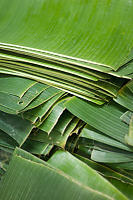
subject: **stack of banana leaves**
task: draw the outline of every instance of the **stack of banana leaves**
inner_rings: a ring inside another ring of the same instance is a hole
[[[95,0],[11,0],[0,0],[0,200],[63,200],[105,200],[133,200],[133,79],[133,0],[103,0],[99,1]]]

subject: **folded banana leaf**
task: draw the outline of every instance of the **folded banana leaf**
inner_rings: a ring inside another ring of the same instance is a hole
[[[51,0],[47,1],[43,0],[39,1],[35,0],[29,1],[12,0],[12,4],[9,0],[1,0],[0,13],[1,13],[0,28],[0,192],[2,200],[6,200],[10,199],[14,200],[55,199],[68,199],[72,200],[85,199],[92,199],[132,200],[133,194],[133,110],[132,104],[133,96],[133,19],[133,0],[128,1],[124,0],[115,1],[79,0]]]
[[[1,2],[2,12],[1,10],[2,19],[0,26],[0,69],[1,73],[13,74],[15,75],[24,76],[56,87],[77,96],[96,103],[101,104],[109,100],[113,96],[115,97],[117,92],[124,80],[117,81],[112,84],[112,75],[125,77],[131,79],[127,75],[132,73],[132,71],[119,75],[119,72],[113,73],[123,66],[123,68],[129,68],[128,64],[124,65],[132,59],[133,36],[132,31],[132,19],[133,17],[130,3],[122,0],[117,3],[113,0],[109,4],[105,1],[102,2],[92,1],[68,1],[67,4],[63,2],[52,0],[48,2],[43,1],[36,7],[36,0],[32,2],[18,1],[14,0],[10,9],[7,9],[8,0]],[[100,72],[105,72],[111,74],[109,75]],[[18,13],[17,7],[21,7]],[[47,18],[49,20],[41,20]],[[10,12],[11,9],[15,12]]]
[[[9,10],[8,8],[8,0],[3,0],[1,3],[1,13],[2,17],[1,26],[1,32],[0,36],[2,49],[9,48],[13,48],[17,47],[17,51],[22,50],[26,52],[26,49],[31,50],[33,55],[37,52],[43,55],[49,55],[53,58],[59,57],[63,60],[65,57],[77,63],[84,62],[86,66],[90,63],[98,65],[102,65],[107,68],[116,70],[122,65],[131,60],[132,56],[132,49],[133,35],[132,22],[133,16],[131,2],[121,0],[117,2],[113,0],[109,3],[105,1],[100,2],[94,1],[66,1],[68,2],[51,0],[49,2],[43,1],[38,4],[36,0],[32,2],[28,2],[25,0],[23,2],[14,0]],[[105,52],[108,53],[105,57]]]
[[[59,199],[63,198],[68,199],[68,198],[79,199],[88,199],[89,196],[93,199],[111,199],[111,197],[96,190],[92,190],[89,186],[85,186],[84,184],[80,183],[80,180],[76,180],[72,177],[64,173],[60,170],[55,169],[55,168],[41,160],[36,158],[29,154],[19,149],[15,151],[15,152],[7,172],[5,176],[2,180],[2,184],[0,186],[1,198],[7,199],[11,198],[12,199],[25,199],[25,200],[30,198],[34,199],[38,198],[40,199],[44,198],[51,199]],[[121,193],[117,195],[122,199],[126,199],[126,197],[124,197]],[[15,178],[13,184],[11,184],[12,178],[14,177]],[[10,187],[8,193],[5,191]],[[16,187],[18,188],[17,193],[16,191]],[[23,190],[27,191],[24,194]],[[60,192],[61,189],[64,192]],[[18,187],[18,182],[20,183]],[[51,191],[51,193],[48,192]]]

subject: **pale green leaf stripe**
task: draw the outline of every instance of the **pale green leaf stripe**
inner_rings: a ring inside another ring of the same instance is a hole
[[[47,69],[47,68],[55,70],[57,70],[60,72],[69,73],[75,75],[76,75],[82,78],[87,78],[85,79],[96,81],[100,79],[98,78],[104,78],[108,75],[105,75],[105,76],[98,72],[96,72],[96,76],[94,72],[92,73],[91,74],[91,70],[88,69],[88,72],[85,67],[85,69],[78,66],[71,65],[66,63],[61,63],[58,61],[49,61],[41,59],[40,59],[33,57],[24,56],[24,54],[18,54],[10,55],[10,52],[3,52],[5,53],[0,53],[0,58],[2,58],[0,61],[1,64],[6,65],[15,65],[27,67],[32,64],[37,66],[43,70],[43,68]]]
[[[132,114],[129,125],[129,131],[127,135],[126,134],[125,139],[126,143],[130,146],[133,146],[133,114]]]
[[[57,66],[57,68],[53,70],[49,69],[51,67],[46,67],[48,66],[44,63],[43,62],[43,67],[38,65],[31,65],[35,62],[31,61],[31,62],[29,65],[22,63],[18,62],[15,64],[9,63],[7,62],[3,63],[2,61],[1,65],[6,68],[10,68],[15,69],[18,71],[28,71],[32,74],[34,74],[36,71],[36,74],[45,76],[46,74],[50,76],[52,75],[53,76],[58,80],[57,78],[59,77],[65,80],[69,81],[73,80],[75,83],[85,87],[95,89],[95,87],[105,90],[107,92],[108,92],[113,95],[117,95],[116,94],[119,88],[120,87],[110,82],[112,81],[108,80],[108,82],[103,80],[99,81],[94,80],[90,80],[85,77],[83,78],[79,76],[75,75],[72,73],[68,73],[69,71],[66,73],[64,69],[61,70],[65,72],[60,72],[58,68],[61,66]],[[50,66],[52,65],[51,63]],[[111,76],[110,77],[111,79]]]
[[[70,66],[73,69],[79,70],[79,71],[84,73],[84,72],[88,74],[89,75],[91,75],[98,78],[102,78],[105,79],[110,76],[106,74],[106,75],[101,73],[101,72],[105,72],[106,73],[110,72],[109,68],[106,67],[101,65],[89,63],[79,61],[75,61],[72,59],[64,58],[58,57],[57,60],[52,56],[52,60],[47,59],[47,57],[45,54],[44,57],[46,57],[46,60],[43,61],[47,62],[45,61],[51,61],[62,65],[62,64],[66,66]],[[0,53],[0,58],[1,64],[6,62],[14,64],[16,63],[16,60],[22,61],[22,58],[16,57],[16,58],[14,61],[13,56],[9,55],[7,56],[6,54]],[[36,64],[39,64],[41,67],[41,62],[37,62]],[[95,72],[92,70],[96,70]],[[32,59],[33,64],[35,61],[33,63],[33,60]],[[54,56],[55,58],[55,55]]]
[[[4,59],[1,63],[1,65],[5,66],[10,68],[10,67],[18,69],[31,69],[32,72],[33,70],[39,73],[48,74],[48,73],[58,77],[58,75],[62,77],[67,80],[71,79],[71,74],[73,78],[73,81],[75,78],[75,82],[77,79],[81,85],[82,82],[87,83],[94,86],[99,87],[109,92],[114,95],[115,95],[119,87],[108,80],[108,82],[97,82],[99,79],[98,78],[96,79],[95,80],[88,77],[89,70],[84,73],[86,75],[82,76],[79,73],[78,75],[78,70],[76,69],[75,73],[72,71],[65,69],[66,66],[62,65],[64,66],[57,65],[57,66],[53,63],[47,63],[46,61],[42,62],[36,61],[26,58],[13,57],[14,62],[13,60],[12,62],[7,60],[4,63]],[[11,57],[10,55],[6,55],[5,59],[7,59]],[[21,60],[24,62],[15,62],[15,60]],[[107,78],[108,79],[112,77],[113,76],[109,76],[109,74]],[[95,75],[96,71],[93,71],[95,77]],[[108,75],[103,74],[102,76],[106,76]],[[54,65],[57,67],[52,67]],[[101,81],[102,79],[102,77],[101,77]],[[30,64],[25,64],[28,63]],[[37,65],[32,65],[35,64]],[[60,71],[61,69],[61,73]]]
[[[104,103],[106,101],[104,100],[103,100],[99,97],[95,95],[97,95],[95,91],[93,91],[93,92],[88,89],[86,90],[85,88],[81,88],[77,85],[76,85],[71,82],[70,84],[66,81],[58,80],[58,83],[56,79],[47,75],[40,76],[40,74],[36,75],[36,73],[32,71],[33,72],[28,72],[26,69],[26,72],[22,71],[16,71],[12,69],[8,68],[10,69],[5,70],[5,68],[0,67],[1,70],[0,71],[2,73],[10,74],[28,78],[33,79],[40,82],[50,85],[51,85],[64,91],[68,92],[72,94],[88,100],[89,101],[95,102],[96,104],[100,104],[100,105]]]

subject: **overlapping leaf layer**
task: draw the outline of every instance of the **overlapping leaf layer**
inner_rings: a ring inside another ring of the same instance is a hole
[[[113,0],[109,1],[105,0],[100,1],[94,0],[43,0],[39,1],[35,0],[29,1],[12,0],[12,4],[7,0],[1,0],[0,13],[1,17],[0,24],[0,179],[0,192],[2,200],[24,200],[63,199],[78,200],[82,199],[101,200],[107,199],[114,200],[133,200],[133,194],[133,83],[133,1],[121,0],[117,1]]]

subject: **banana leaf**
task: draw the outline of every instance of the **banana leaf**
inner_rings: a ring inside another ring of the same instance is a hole
[[[4,131],[6,133],[11,137],[21,146],[27,138],[28,137],[30,133],[33,128],[33,125],[28,121],[16,115],[12,115],[5,113],[1,111],[0,112],[0,130]]]
[[[75,130],[77,127],[79,120],[78,118],[74,117],[69,123],[66,127],[62,136],[60,131],[56,129],[56,125],[53,129],[50,134],[49,136],[48,133],[41,130],[39,130],[36,132],[30,135],[30,139],[36,141],[47,143],[52,145],[56,145],[62,148],[65,148],[67,141],[70,135],[71,136],[75,131]],[[62,120],[60,121],[58,121],[57,126],[61,126],[59,125],[62,124]],[[78,132],[80,128],[79,126],[78,130]]]
[[[87,123],[91,126],[105,134],[119,141],[120,142],[125,144],[125,138],[124,140],[125,134],[129,133],[128,132],[128,125],[122,122],[120,119],[121,116],[126,110],[118,104],[113,103],[115,102],[110,102],[110,103],[100,107],[83,100],[76,97],[72,97],[70,100],[65,103],[66,108],[73,114],[75,115]]]
[[[133,135],[132,113],[133,81],[132,83],[133,73],[132,62],[133,56],[133,15],[132,0],[128,1],[122,0],[117,1],[77,0],[59,0],[39,1],[35,0],[29,1],[12,0],[11,5],[9,0],[1,0],[0,13],[1,13],[0,30],[0,180],[0,191],[2,199],[22,200],[31,199],[93,199],[123,199],[127,200],[132,199],[133,193],[133,152],[132,143]],[[1,161],[3,151],[6,155],[10,154],[6,161]],[[11,154],[12,158],[9,164]]]
[[[120,89],[118,93],[116,98],[114,98],[115,101],[126,108],[132,111],[133,111],[132,103],[133,97],[133,81],[130,81]]]
[[[57,151],[48,161],[48,163],[61,170],[67,174],[80,181],[87,186],[92,187],[90,188],[95,189],[108,195],[115,199],[119,198],[121,199],[122,197],[118,191],[108,182],[101,176],[88,166],[67,152],[59,151]],[[79,172],[80,170],[80,174]],[[106,188],[105,186],[106,184]],[[108,188],[107,186],[108,184]]]
[[[83,138],[83,139],[86,138],[96,141],[106,144],[111,145],[109,146],[114,146],[114,147],[122,149],[127,151],[131,151],[133,150],[126,145],[121,143],[116,140],[115,140],[112,138],[105,135],[101,132],[96,130],[88,125],[86,125],[81,132],[80,137],[81,137],[80,140]]]
[[[74,153],[75,158],[76,157],[85,163],[93,169],[97,171],[98,173],[107,178],[108,181],[108,178],[115,179],[116,181],[116,179],[123,182],[124,183],[128,183],[133,184],[133,178],[131,175],[130,177],[123,173],[124,172],[119,169],[119,173],[118,171],[111,168],[111,165],[110,168],[100,163],[98,163],[82,156]]]
[[[1,13],[2,17],[0,33],[1,45],[8,45],[12,44],[13,46],[18,45],[20,49],[24,48],[20,46],[28,47],[32,50],[41,49],[43,54],[50,54],[54,58],[54,54],[62,58],[67,57],[71,60],[73,60],[77,63],[83,62],[88,65],[92,63],[105,66],[108,68],[118,69],[123,64],[129,61],[132,57],[131,55],[133,38],[132,23],[133,16],[132,11],[132,7],[128,1],[124,1],[122,0],[118,2],[114,1],[108,2],[104,1],[100,2],[94,1],[74,1],[69,1],[66,3],[52,0],[48,2],[43,1],[36,6],[36,0],[29,2],[24,1],[22,2],[14,0],[9,10],[7,8],[9,1],[2,0],[1,5]],[[46,20],[42,20],[47,18],[48,15],[50,17]],[[54,24],[53,28],[50,24]],[[82,23],[82,27],[78,25]],[[11,9],[15,12],[10,12]],[[15,21],[9,19],[15,19]],[[105,57],[105,51],[107,55]],[[122,25],[119,23],[122,22]]]
[[[71,177],[67,175],[61,171],[54,168],[38,159],[34,157],[30,156],[31,155],[26,153],[20,151],[18,155],[16,151],[16,154],[15,152],[7,172],[6,173],[6,174],[2,180],[2,184],[0,186],[1,198],[5,198],[5,200],[10,198],[15,200],[16,199],[25,199],[25,200],[30,198],[34,199],[38,198],[38,199],[42,198],[53,199],[62,199],[62,198],[66,199],[70,198],[77,199],[88,199],[88,197],[91,197],[91,199],[111,199],[110,197],[102,193],[85,186]],[[9,188],[10,186],[10,189],[8,189],[8,193],[6,192],[6,188]],[[121,197],[121,199],[126,199],[126,197]],[[24,193],[23,194],[23,190],[28,191]],[[18,186],[18,182],[20,183]],[[49,194],[49,190],[51,191]],[[60,190],[62,191],[64,192],[60,192]],[[13,182],[13,184],[10,183]],[[16,189],[17,186],[17,191]]]
[[[125,2],[122,0],[116,5],[116,1],[111,1],[108,5],[106,1],[99,3],[96,1],[79,2],[78,7],[76,1],[68,1],[67,5],[51,0],[50,4],[44,1],[43,0],[41,6],[37,7],[35,13],[39,13],[32,18],[32,12],[34,13],[35,0],[31,3],[19,2],[21,6],[25,11],[20,17],[21,12],[17,12],[13,7],[17,1],[15,0],[11,7],[14,11],[16,19],[15,23],[19,29],[16,29],[13,21],[9,27],[8,18],[14,17],[14,13],[6,12],[7,17],[3,15],[4,25],[1,21],[1,32],[6,31],[5,26],[7,24],[8,33],[1,36],[0,50],[1,66],[1,73],[13,74],[28,77],[43,83],[52,85],[77,96],[96,103],[101,104],[108,100],[112,95],[115,96],[119,88],[117,84],[112,84],[109,80],[112,76],[100,73],[99,71],[109,73],[114,75],[111,70],[116,70],[132,59],[132,19],[132,10],[129,2]],[[34,41],[31,32],[36,29],[40,39]],[[8,1],[2,3],[2,14],[6,8]],[[79,26],[79,23],[75,23],[75,17],[79,20],[82,26]],[[46,17],[50,15],[49,20],[43,21],[41,19]],[[29,16],[28,14],[28,6],[32,10]],[[69,12],[69,18],[66,18],[66,12]],[[51,23],[54,23],[54,29],[51,29]],[[84,14],[80,17],[82,10],[84,10]],[[24,24],[26,15],[28,20]],[[122,22],[123,26],[119,26],[122,18]],[[84,44],[87,44],[85,50],[84,48]],[[16,36],[11,37],[13,33]],[[65,23],[61,24],[64,19]],[[34,26],[30,28],[32,23]],[[55,48],[56,44],[59,48]],[[22,33],[24,34],[22,39]],[[109,81],[103,81],[107,79]]]

